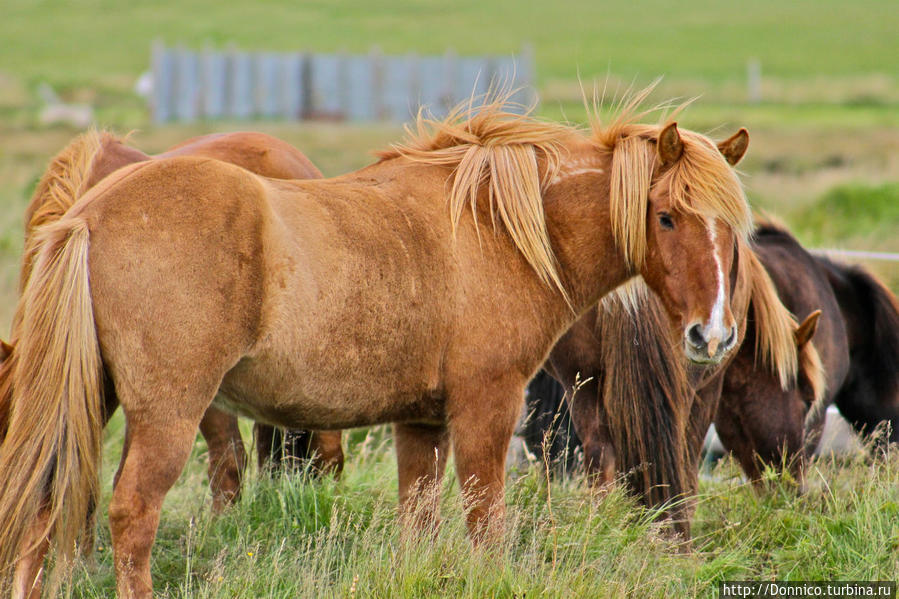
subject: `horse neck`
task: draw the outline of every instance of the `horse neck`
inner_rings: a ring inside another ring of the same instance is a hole
[[[610,158],[591,148],[588,154],[572,152],[570,161],[562,166],[559,174],[544,194],[544,206],[548,231],[557,260],[560,273],[571,299],[571,306],[576,314],[581,314],[594,305],[604,295],[636,274],[627,264],[613,237],[611,229],[609,194],[610,181],[609,176]]]

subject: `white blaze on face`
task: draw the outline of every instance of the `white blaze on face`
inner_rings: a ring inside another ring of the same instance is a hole
[[[708,325],[703,330],[707,342],[717,338],[720,342],[727,338],[727,329],[724,322],[725,282],[721,259],[716,241],[717,236],[715,219],[708,218],[706,222],[710,241],[712,245],[713,255],[716,266],[716,273],[717,291],[716,300],[712,309]]]

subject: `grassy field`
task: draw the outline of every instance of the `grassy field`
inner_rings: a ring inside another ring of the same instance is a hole
[[[810,75],[852,77],[870,73],[891,73],[899,42],[895,37],[899,16],[890,0],[862,0],[849,4],[835,0],[798,0],[788,3],[766,0],[742,4],[700,0],[677,4],[664,0],[648,0],[638,3],[591,2],[584,0],[522,3],[512,0],[439,2],[435,0],[402,1],[314,0],[301,3],[277,0],[247,5],[226,5],[208,0],[193,0],[183,3],[140,0],[124,4],[107,0],[7,0],[0,35],[5,42],[6,69],[31,81],[41,76],[58,83],[119,85],[121,79],[146,68],[150,41],[159,38],[191,45],[234,45],[269,50],[315,49],[365,52],[376,43],[387,53],[440,53],[451,47],[462,53],[514,53],[525,40],[535,45],[542,80],[572,79],[579,67],[582,73],[612,72],[651,78],[661,74],[719,82],[742,77],[747,58],[759,58],[765,71],[778,78],[811,79]]]
[[[210,514],[202,462],[205,450],[200,442],[188,470],[166,500],[155,552],[154,573],[159,596],[184,598],[307,597],[717,597],[717,583],[724,580],[896,580],[899,545],[899,461],[895,455],[871,461],[861,456],[844,461],[820,460],[810,469],[810,493],[799,497],[772,479],[772,492],[761,496],[740,479],[738,468],[729,460],[718,465],[701,487],[694,529],[695,547],[691,553],[681,553],[649,512],[638,507],[619,487],[602,496],[591,494],[580,479],[547,483],[539,464],[525,465],[512,473],[507,493],[507,535],[499,556],[473,551],[465,535],[457,483],[451,482],[442,494],[443,522],[435,538],[411,545],[398,534],[395,509],[396,481],[391,443],[383,428],[355,435],[349,446],[350,461],[341,480],[308,481],[302,477],[281,477],[271,481],[252,477],[239,505],[218,518]],[[107,529],[101,526],[98,549],[91,562],[79,567],[71,590],[75,597],[105,598],[113,594],[114,584]],[[115,420],[108,435],[106,472],[109,479],[121,441],[121,421]]]
[[[371,152],[401,137],[398,125],[350,126],[331,123],[210,123],[191,126],[152,126],[143,101],[130,91],[137,76],[148,67],[151,41],[252,49],[366,52],[374,44],[387,53],[515,53],[526,41],[535,47],[542,116],[584,123],[580,77],[589,90],[595,77],[613,94],[663,75],[656,98],[702,96],[680,119],[682,125],[723,137],[746,125],[753,140],[741,168],[752,205],[787,222],[808,246],[899,252],[899,35],[899,14],[894,1],[765,0],[749,3],[644,1],[637,3],[472,1],[270,1],[260,3],[63,1],[6,0],[0,24],[0,329],[6,331],[14,310],[24,207],[47,161],[78,132],[71,127],[38,125],[37,85],[48,81],[67,100],[93,104],[100,124],[124,134],[134,129],[133,143],[152,154],[195,134],[253,128],[276,134],[304,151],[329,176],[370,163]],[[444,490],[444,523],[434,541],[406,546],[395,530],[396,477],[390,438],[380,428],[354,433],[344,478],[310,484],[300,478],[263,479],[252,472],[241,503],[219,518],[210,515],[202,441],[165,505],[153,563],[157,589],[164,597],[488,597],[717,596],[717,581],[732,579],[867,580],[899,578],[899,459],[819,461],[811,469],[811,492],[799,498],[775,484],[772,493],[760,495],[742,483],[735,465],[725,461],[703,485],[695,523],[695,551],[679,554],[656,522],[620,490],[594,497],[578,479],[547,484],[537,463],[521,470],[510,481],[508,538],[502,556],[486,556],[472,550],[465,536],[456,482]],[[98,552],[78,568],[69,594],[78,597],[111,597],[114,585],[105,514],[100,517]],[[123,438],[120,415],[108,429],[104,469],[104,511]],[[762,103],[746,103],[746,62],[755,57],[763,67]],[[866,264],[899,292],[899,263],[871,262]]]

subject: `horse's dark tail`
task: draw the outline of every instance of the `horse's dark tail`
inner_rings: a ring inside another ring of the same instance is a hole
[[[885,421],[891,424],[890,441],[899,443],[899,349],[899,303],[894,295],[863,267],[836,264],[824,258],[816,257],[827,271],[845,319],[850,337],[850,371],[846,383],[834,399],[841,412],[859,432],[871,433],[878,424]]]
[[[686,438],[687,415],[692,397],[684,366],[673,347],[667,319],[657,298],[649,293],[637,293],[628,301],[640,301],[639,312],[632,311],[620,297],[610,296],[599,307],[598,330],[603,339],[603,365],[607,374],[602,391],[610,432],[618,460],[618,470],[625,473],[628,485],[646,505],[656,507],[681,499],[693,490],[688,473],[688,452]],[[668,510],[676,519],[683,520],[680,508]]]

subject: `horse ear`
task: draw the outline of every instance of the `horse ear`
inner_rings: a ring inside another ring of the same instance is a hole
[[[794,339],[798,348],[804,347],[812,338],[816,330],[817,324],[822,312],[820,309],[811,313],[798,327],[794,332]]]
[[[667,165],[676,162],[681,156],[683,152],[683,143],[679,134],[676,123],[671,123],[663,129],[659,136],[657,147],[659,156],[662,164]]]
[[[10,356],[13,350],[13,346],[4,341],[0,338],[0,360],[4,360]]]
[[[748,132],[745,128],[741,128],[738,132],[718,144],[718,148],[729,164],[733,166],[737,164],[742,158],[747,150],[749,141],[749,136]]]

